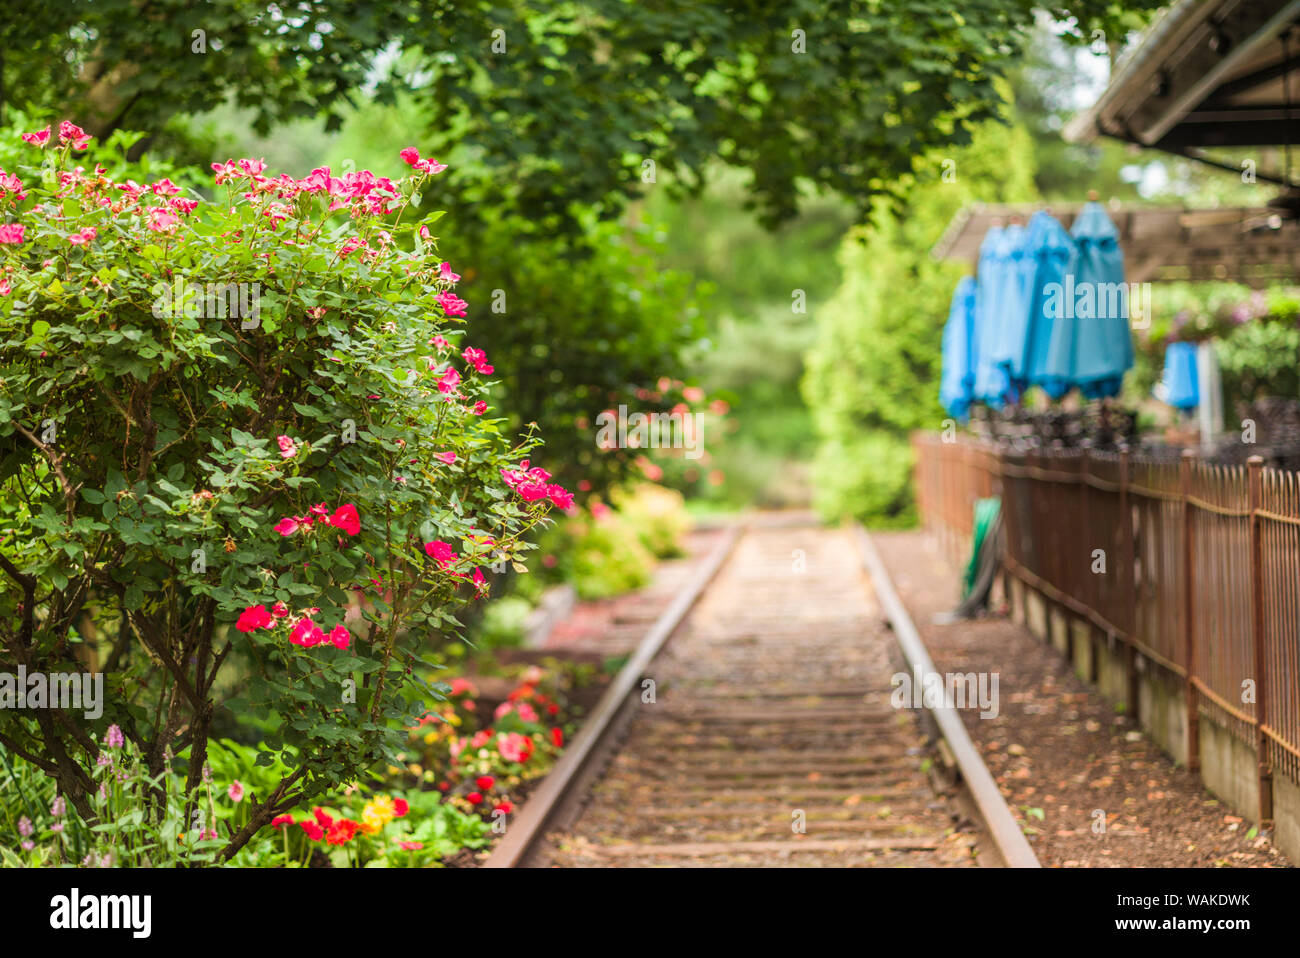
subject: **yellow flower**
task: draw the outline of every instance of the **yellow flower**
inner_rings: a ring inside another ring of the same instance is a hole
[[[375,832],[396,817],[394,804],[391,798],[385,795],[375,797],[364,806],[362,816],[363,825],[371,826]]]

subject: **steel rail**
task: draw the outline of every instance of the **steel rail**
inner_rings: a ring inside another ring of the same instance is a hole
[[[949,701],[945,691],[945,702],[939,707],[927,707],[952,752],[961,774],[1005,863],[1011,868],[1037,868],[1041,866],[989,771],[976,749],[962,721]],[[859,525],[856,530],[864,564],[874,585],[878,597],[910,668],[927,675],[936,671],[922,640],[905,607],[894,588],[886,568],[867,531]]]
[[[636,690],[645,670],[677,629],[724,565],[748,524],[743,520],[730,525],[706,559],[699,574],[689,588],[678,595],[656,620],[600,699],[590,716],[535,792],[530,795],[482,866],[486,868],[509,868],[519,866],[546,831],[571,785],[579,780],[605,739],[619,724],[616,720]]]

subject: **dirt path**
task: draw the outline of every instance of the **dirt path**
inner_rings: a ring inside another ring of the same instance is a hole
[[[902,660],[882,620],[849,533],[806,527],[759,528],[746,534],[711,588],[646,676],[654,681],[654,702],[642,701],[625,740],[570,831],[549,836],[534,863],[557,866],[807,866],[974,865],[974,835],[954,828],[955,806],[930,788],[927,746],[913,712],[892,709],[890,679]]]
[[[932,623],[933,614],[953,608],[958,596],[958,578],[933,541],[922,533],[874,533],[873,538],[939,672],[999,672],[1001,707],[998,717],[982,720],[970,711],[962,712],[968,729],[1012,809],[1030,834],[1031,845],[1044,866],[1252,866],[1289,864],[1265,836],[1252,834],[1249,824],[1204,789],[1196,777],[1180,768],[1087,684],[1077,678],[1059,654],[1012,621],[998,617],[940,626]],[[1105,830],[1100,834],[1093,828],[1104,816]]]

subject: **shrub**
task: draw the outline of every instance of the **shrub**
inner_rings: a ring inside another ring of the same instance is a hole
[[[442,166],[403,150],[411,174],[396,182],[361,170],[338,178],[321,168],[302,179],[269,176],[255,159],[214,164],[218,201],[206,203],[165,179],[143,185],[105,175],[81,131],[69,123],[29,138],[30,161],[0,178],[0,573],[10,582],[0,595],[0,640],[7,661],[32,673],[98,671],[111,675],[103,715],[87,722],[60,709],[0,712],[0,743],[46,772],[87,823],[102,821],[91,801],[98,732],[115,722],[155,779],[186,749],[185,795],[201,785],[211,724],[224,709],[274,720],[261,761],[291,770],[247,801],[247,819],[221,837],[226,860],[275,815],[389,757],[439,689],[423,679],[418,647],[431,632],[456,630],[456,607],[487,587],[478,565],[518,559],[527,547],[520,539],[571,497],[525,458],[538,443],[531,433],[513,446],[481,400],[494,369],[460,334],[467,306],[453,291],[458,276],[438,257],[423,196]],[[157,787],[144,813],[160,822],[172,797]]]
[[[611,500],[618,512],[619,517],[633,528],[642,544],[657,558],[669,558],[682,554],[682,539],[690,527],[691,521],[686,511],[682,493],[651,483],[640,483],[629,489],[622,487],[611,492]]]

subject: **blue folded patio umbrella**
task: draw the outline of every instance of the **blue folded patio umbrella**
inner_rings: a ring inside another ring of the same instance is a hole
[[[940,402],[949,414],[963,421],[967,418],[974,391],[974,371],[973,358],[975,310],[975,280],[967,275],[958,282],[951,303],[949,316],[943,332],[942,345],[942,369],[940,387]]]
[[[1022,293],[1023,303],[1009,318],[1009,324],[1018,323],[1018,331],[1007,333],[1019,340],[1008,367],[1011,383],[1021,391],[1028,385],[1039,385],[1053,398],[1060,398],[1069,388],[1068,380],[1048,374],[1046,364],[1055,319],[1048,307],[1049,299],[1063,288],[1065,275],[1073,269],[1076,253],[1075,242],[1055,217],[1041,210],[1033,214],[1026,229],[1024,260],[1020,267],[1020,277],[1029,277]]]
[[[1199,403],[1199,392],[1197,362],[1197,348],[1195,344],[1186,342],[1173,342],[1167,346],[1162,380],[1166,393],[1164,401],[1178,409],[1185,411],[1195,408]]]
[[[998,318],[1003,290],[1001,280],[1003,263],[999,255],[1002,241],[1002,227],[991,227],[981,244],[975,291],[975,340],[972,352],[975,372],[973,395],[974,399],[983,401],[995,408],[1000,408],[1005,400],[1009,385],[1005,369],[996,364],[994,353],[997,340]]]
[[[996,297],[995,330],[992,351],[993,361],[1004,370],[1013,393],[1022,392],[1027,383],[1025,379],[1025,352],[1028,310],[1034,276],[1034,262],[1028,242],[1029,230],[1017,224],[1012,224],[1003,229],[1000,240],[995,249],[995,280],[999,285],[999,292]]]
[[[1119,245],[1119,233],[1099,203],[1090,202],[1085,205],[1070,230],[1078,253],[1073,272],[1067,272],[1060,301],[1047,303],[1055,318],[1044,371],[1045,375],[1076,385],[1087,399],[1118,395],[1124,374],[1133,364],[1134,354],[1129,324],[1128,289],[1124,282],[1123,255]]]

